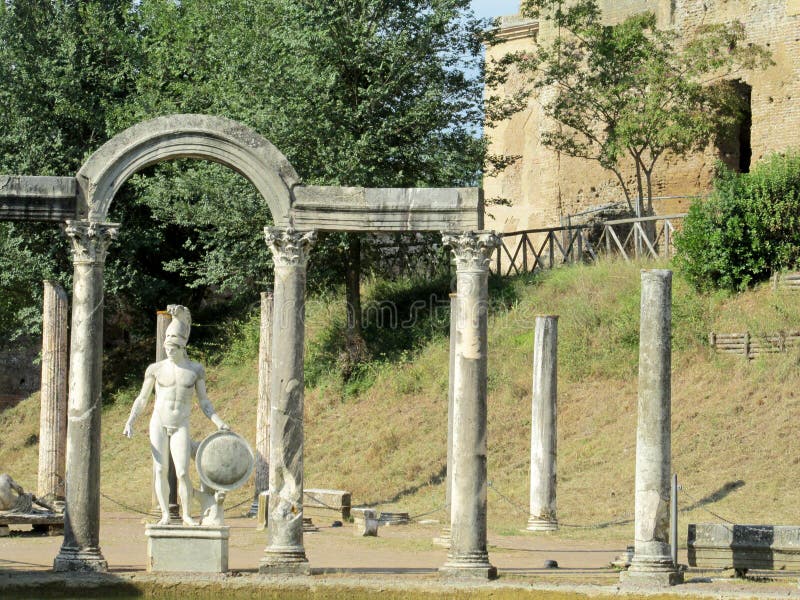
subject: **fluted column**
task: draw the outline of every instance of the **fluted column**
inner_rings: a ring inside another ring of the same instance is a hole
[[[66,506],[64,540],[58,556],[54,559],[54,571],[106,571],[108,566],[99,548],[100,444],[103,337],[103,270],[108,246],[118,233],[118,225],[85,221],[68,221],[64,231],[71,241],[74,267],[70,359],[66,463]]]
[[[259,377],[258,386],[258,400],[256,424],[256,455],[254,476],[255,486],[254,501],[250,511],[254,516],[257,511],[258,495],[269,489],[269,429],[271,364],[273,313],[273,291],[261,292],[259,353],[258,372]]]
[[[451,543],[447,561],[440,571],[444,576],[492,578],[498,573],[488,560],[487,541],[487,333],[488,289],[489,262],[493,251],[499,244],[499,239],[491,232],[443,234],[443,242],[453,250],[457,267],[457,329],[456,333],[454,394],[451,499]]]
[[[556,456],[557,386],[557,334],[558,316],[536,316],[533,361],[533,385],[531,435],[531,470],[530,493],[530,512],[527,529],[531,531],[551,531],[559,528],[556,513]]]
[[[67,425],[67,401],[68,351],[67,325],[68,313],[68,298],[62,286],[52,281],[44,281],[42,341],[42,366],[38,477],[37,496],[44,499],[64,501],[66,488],[64,484]]]
[[[270,388],[270,425],[268,543],[258,571],[262,573],[309,573],[309,568],[303,544],[303,462],[304,338],[306,267],[310,251],[316,236],[314,232],[301,233],[289,228],[266,228],[266,241],[273,255],[275,274],[272,350],[272,368]]]
[[[452,496],[453,446],[453,417],[455,370],[455,352],[457,325],[458,320],[457,313],[458,306],[456,293],[449,294],[450,302],[449,349],[449,374],[448,397],[448,423],[446,457],[446,476],[445,501],[446,507],[445,511],[446,519],[439,537],[434,538],[433,543],[449,549],[451,540],[451,528],[450,524]]]
[[[671,286],[672,272],[668,270],[641,270],[641,295],[636,463],[635,490],[635,551],[629,569],[621,575],[623,581],[665,585],[671,585],[682,582],[683,577],[672,560],[669,538],[671,459]]]

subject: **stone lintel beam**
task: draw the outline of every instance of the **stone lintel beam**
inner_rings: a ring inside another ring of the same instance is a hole
[[[0,175],[0,220],[29,221],[46,221],[61,222],[75,218],[77,185],[75,177],[63,177]]]
[[[295,228],[302,230],[381,232],[422,231],[468,231],[483,229],[483,206],[482,191],[478,188],[376,188],[321,186],[298,186],[293,189],[293,202],[290,216]]]

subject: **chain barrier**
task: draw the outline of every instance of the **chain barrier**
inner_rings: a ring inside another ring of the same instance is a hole
[[[413,522],[417,522],[422,517],[430,515],[436,513],[450,507],[450,503],[446,503],[432,510],[426,512],[413,515],[409,517],[409,521]]]
[[[102,492],[100,492],[100,495],[114,504],[129,511],[148,516],[152,516],[150,512],[145,512],[133,507],[132,507],[114,499]]]
[[[693,504],[691,508],[699,508],[707,512],[716,518],[726,523],[731,525],[735,525],[735,523],[713,511],[706,507],[706,503],[697,500],[690,494],[686,490],[682,485],[678,485],[678,489],[681,494],[686,495]],[[685,506],[683,510],[688,510]],[[679,502],[680,505],[680,499]]]

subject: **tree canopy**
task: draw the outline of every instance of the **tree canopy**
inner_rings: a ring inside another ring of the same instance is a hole
[[[194,112],[226,116],[249,125],[273,142],[287,157],[306,183],[373,186],[451,186],[477,183],[486,148],[479,132],[483,117],[481,90],[483,22],[473,17],[467,0],[168,0],[59,2],[10,0],[0,20],[0,173],[71,175],[99,144],[135,122],[164,114]],[[148,313],[165,302],[206,303],[218,298],[247,303],[271,278],[271,261],[260,230],[271,218],[253,186],[236,174],[215,164],[182,160],[149,168],[122,187],[110,217],[123,223],[107,263],[106,283],[110,307],[121,312]],[[64,278],[70,270],[64,242],[54,229],[1,223],[0,244],[16,275],[0,279],[4,291],[22,292],[8,304],[34,310],[43,273]],[[311,265],[311,282],[341,280],[353,240],[330,235],[320,242]],[[0,327],[24,324],[8,312]],[[37,246],[33,231],[38,228],[44,240]]]

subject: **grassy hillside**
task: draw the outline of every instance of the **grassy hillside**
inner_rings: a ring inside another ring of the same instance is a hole
[[[594,266],[565,268],[541,275],[493,281],[489,345],[489,526],[495,532],[512,533],[525,526],[529,468],[530,399],[534,315],[559,314],[558,514],[565,527],[554,536],[632,539],[639,284],[639,265],[607,263]],[[371,282],[367,287],[368,299],[394,303],[405,326],[389,329],[369,324],[366,329],[372,359],[343,383],[340,372],[343,313],[339,297],[316,297],[309,301],[306,412],[306,486],[351,489],[354,502],[404,509],[415,515],[435,510],[443,505],[448,371],[447,282],[403,283]],[[677,276],[674,281],[673,326],[673,464],[686,491],[681,500],[684,522],[717,520],[705,508],[739,523],[796,523],[800,489],[795,483],[796,464],[800,461],[800,438],[794,430],[800,395],[799,353],[763,357],[749,363],[740,357],[714,356],[706,345],[708,330],[766,332],[800,327],[800,310],[796,296],[764,287],[738,296],[698,296]],[[144,510],[150,502],[147,418],[140,418],[133,441],[120,434],[137,389],[119,391],[103,413],[102,491],[107,496]],[[255,428],[257,323],[245,323],[222,359],[208,368],[210,395],[218,413],[253,442]],[[36,396],[0,416],[0,471],[8,471],[26,487],[35,488],[38,405]],[[210,423],[195,409],[193,426],[196,438],[211,430]],[[249,488],[232,496],[229,506],[247,498]],[[440,510],[427,518],[443,518]]]

